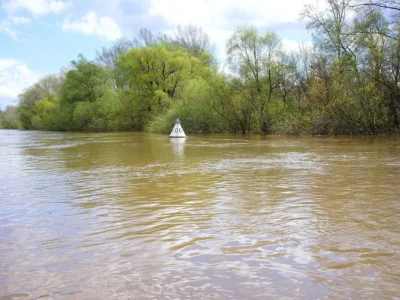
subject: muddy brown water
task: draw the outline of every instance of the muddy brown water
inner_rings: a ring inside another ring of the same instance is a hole
[[[283,137],[228,135],[193,135],[184,140],[170,140],[168,136],[139,133],[59,133],[20,131],[0,131],[0,299],[188,299],[399,299],[400,283],[400,137]]]

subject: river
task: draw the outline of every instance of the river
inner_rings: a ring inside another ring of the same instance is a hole
[[[142,133],[65,133],[0,130],[0,299],[191,299],[399,299],[400,281],[400,137],[290,137],[227,135],[193,135],[184,140],[170,140],[168,136]]]

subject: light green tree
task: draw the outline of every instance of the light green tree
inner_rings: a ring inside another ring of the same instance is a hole
[[[241,94],[254,108],[257,113],[259,128],[262,132],[267,133],[271,122],[271,117],[269,114],[269,109],[275,93],[282,81],[281,42],[275,33],[267,33],[264,35],[259,35],[256,29],[251,27],[243,27],[236,30],[227,42],[227,50],[228,60],[232,69],[238,76],[235,82],[234,86]]]

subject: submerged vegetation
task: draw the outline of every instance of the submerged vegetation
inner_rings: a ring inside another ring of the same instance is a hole
[[[89,61],[80,54],[68,69],[56,75],[49,75],[24,91],[19,97],[19,106],[0,109],[0,128],[14,128],[44,130],[86,130],[109,131],[125,130],[159,132],[169,132],[174,121],[178,116],[182,121],[186,132],[239,132],[244,133],[253,132],[281,134],[372,134],[400,132],[400,5],[395,1],[388,0],[359,2],[352,0],[326,0],[326,10],[313,6],[306,6],[301,14],[313,36],[313,45],[302,45],[297,51],[290,53],[284,50],[278,36],[274,32],[261,33],[252,27],[239,27],[226,42],[226,54],[230,72],[223,72],[212,55],[209,38],[202,29],[191,25],[177,28],[173,35],[155,35],[144,28],[134,40],[120,39],[110,49],[102,48],[95,61]]]

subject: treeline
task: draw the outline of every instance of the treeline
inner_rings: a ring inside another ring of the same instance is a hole
[[[253,27],[241,27],[234,32],[226,44],[227,61],[230,71],[223,72],[212,55],[210,40],[202,29],[191,25],[180,27],[171,35],[155,34],[143,28],[135,39],[120,39],[110,48],[103,48],[97,54],[96,61],[88,61],[81,55],[59,74],[47,76],[23,92],[19,97],[19,105],[0,111],[0,127],[45,130],[138,131],[169,132],[176,118],[181,118],[185,131],[206,133],[221,132],[255,132],[271,134],[375,134],[400,132],[400,4],[392,0],[371,1],[341,0],[326,0],[325,10],[315,6],[306,6],[301,14],[313,36],[313,45],[303,45],[297,51],[290,53],[284,50],[278,36],[272,32],[260,33]]]

